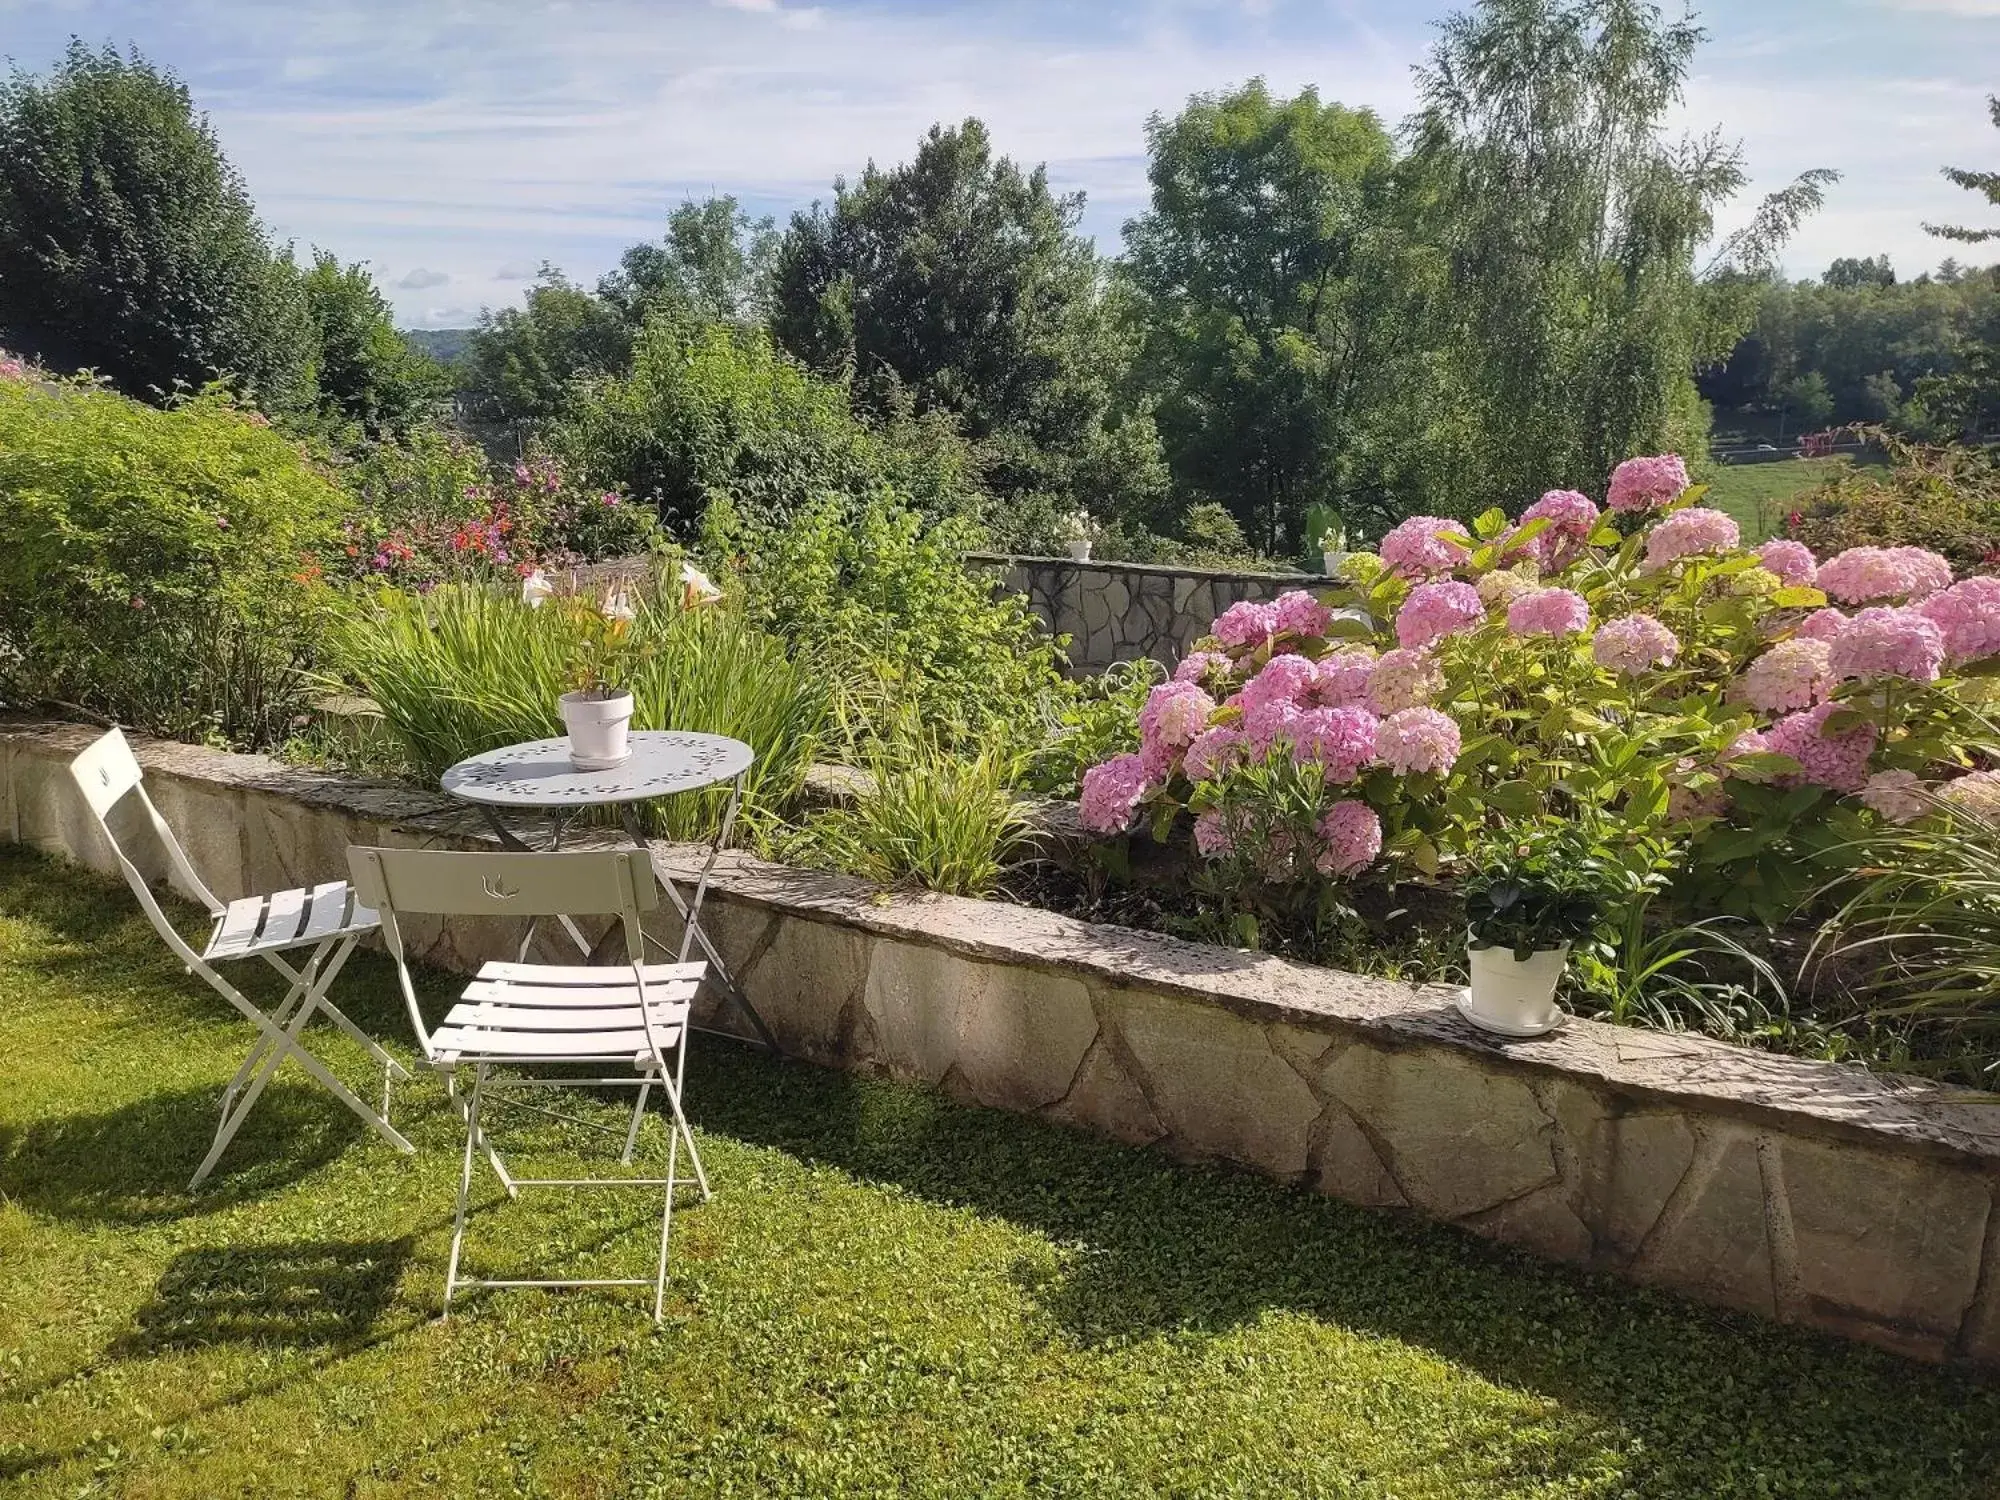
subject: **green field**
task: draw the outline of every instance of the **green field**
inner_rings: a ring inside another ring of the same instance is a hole
[[[1813,459],[1790,458],[1761,463],[1742,463],[1715,467],[1705,503],[1728,513],[1738,521],[1745,542],[1754,543],[1768,539],[1780,531],[1784,515],[1796,499],[1820,484],[1833,471],[1851,465],[1850,455]]]

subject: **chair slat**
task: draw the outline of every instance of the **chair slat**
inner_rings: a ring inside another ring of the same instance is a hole
[[[308,915],[300,934],[301,939],[315,939],[325,937],[341,930],[345,924],[349,907],[349,889],[345,881],[323,883],[312,888],[310,893]]]
[[[266,902],[264,897],[247,897],[231,901],[227,906],[222,923],[205,956],[220,958],[242,953],[248,949],[255,937]]]
[[[255,947],[267,948],[295,941],[305,912],[306,892],[294,889],[276,893],[270,897],[265,917]]]
[[[635,1057],[646,1054],[647,1044],[643,1029],[572,1033],[527,1031],[469,1030],[447,1026],[432,1033],[433,1045],[439,1053],[451,1052],[466,1056],[580,1060]],[[663,1051],[679,1044],[678,1027],[657,1033]]]
[[[552,985],[597,985],[615,981],[617,974],[630,972],[629,965],[572,966],[492,961],[483,965],[475,977],[480,980],[524,981]],[[705,975],[707,965],[703,962],[649,964],[642,967],[642,972],[648,984],[677,980],[701,980]]]
[[[545,1032],[570,1032],[642,1027],[638,1005],[583,1008],[532,1009],[480,1004],[454,1006],[445,1018],[445,1026],[460,1028],[491,1028]],[[675,1026],[687,1020],[690,1008],[685,1004],[649,1007],[656,1030]]]
[[[613,1004],[637,1004],[639,994],[633,984],[608,984],[590,987],[574,986],[555,987],[539,985],[498,983],[476,980],[464,988],[460,999],[470,1002],[493,1002],[512,1006],[561,1008]],[[691,1001],[696,993],[696,985],[687,981],[658,984],[648,983],[646,991],[648,1001],[656,1004]]]

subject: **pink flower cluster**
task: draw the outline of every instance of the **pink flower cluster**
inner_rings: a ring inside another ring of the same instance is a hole
[[[1831,671],[1838,677],[1864,679],[1891,677],[1918,682],[1937,681],[1946,652],[1945,640],[1938,626],[1917,609],[1873,607],[1861,610],[1829,645]]]
[[[1293,590],[1280,595],[1272,604],[1274,633],[1305,639],[1324,637],[1332,619],[1332,612],[1311,594],[1301,590]]]
[[[1890,601],[1898,602],[1922,600],[1949,587],[1953,579],[1949,562],[1934,552],[1918,547],[1855,547],[1842,552],[1818,565],[1816,584],[1832,597],[1850,605]]]
[[[1213,622],[1212,633],[1225,648],[1238,653],[1258,648],[1266,644],[1277,628],[1276,609],[1272,604],[1244,599],[1231,606]]]
[[[1318,824],[1317,830],[1325,845],[1313,863],[1320,873],[1332,877],[1348,875],[1366,867],[1379,855],[1382,845],[1382,830],[1379,817],[1367,803],[1356,800],[1344,799],[1334,803]]]
[[[1733,694],[1764,713],[1779,713],[1809,708],[1825,699],[1835,680],[1830,663],[1830,646],[1824,641],[1796,638],[1777,644],[1753,661],[1736,682]]]
[[[1679,642],[1670,629],[1651,615],[1636,613],[1607,622],[1599,628],[1592,641],[1592,656],[1599,666],[1625,676],[1637,676],[1653,667],[1670,665],[1679,652]]]
[[[1685,463],[1679,456],[1670,454],[1650,457],[1635,457],[1619,464],[1611,477],[1607,498],[1610,509],[1617,512],[1641,512],[1658,508],[1676,499],[1689,486]]]
[[[1827,607],[1814,611],[1796,628],[1795,637],[1802,639],[1832,642],[1846,627],[1849,618],[1839,609]]]
[[[1907,770],[1886,770],[1871,775],[1858,793],[1863,804],[1889,822],[1899,824],[1909,823],[1920,817],[1929,809],[1930,799],[1925,785],[1915,773]]]
[[[1142,752],[1151,773],[1162,776],[1205,728],[1216,706],[1214,701],[1199,685],[1189,682],[1171,681],[1154,687],[1139,717]]]
[[[1548,588],[1523,595],[1509,606],[1506,618],[1509,632],[1517,636],[1540,635],[1560,636],[1582,631],[1588,626],[1589,612],[1587,602],[1579,595],[1566,589]]]
[[[1939,793],[1940,801],[1988,820],[2000,821],[2000,771],[1976,771],[1945,783]]]
[[[24,381],[28,378],[28,367],[25,360],[11,354],[4,349],[0,349],[0,379]]]
[[[1226,681],[1234,666],[1225,654],[1209,651],[1196,651],[1191,653],[1178,664],[1173,675],[1175,681],[1195,683],[1207,687],[1215,687]]]
[[[1467,558],[1471,537],[1459,522],[1431,516],[1413,516],[1400,523],[1383,537],[1377,549],[1384,565],[1407,577],[1427,577],[1450,572]],[[1466,545],[1455,545],[1446,537],[1455,537]]]
[[[1242,730],[1228,726],[1216,726],[1203,731],[1189,746],[1182,760],[1182,771],[1191,781],[1216,780],[1247,758],[1250,749],[1248,737]]]
[[[1459,725],[1447,715],[1426,706],[1400,710],[1381,721],[1376,734],[1375,755],[1385,765],[1400,775],[1443,772],[1456,762],[1462,747]]]
[[[1293,759],[1299,765],[1320,764],[1325,780],[1338,783],[1351,781],[1374,757],[1376,733],[1380,722],[1367,708],[1351,706],[1302,710],[1292,726]]]
[[[1667,516],[1647,535],[1645,568],[1653,571],[1690,556],[1722,554],[1736,549],[1740,543],[1740,530],[1735,520],[1722,511],[1702,507],[1689,507]]]
[[[1484,607],[1475,588],[1470,584],[1454,581],[1421,584],[1412,590],[1397,614],[1395,628],[1398,641],[1404,648],[1420,648],[1446,636],[1475,627],[1484,617]]]
[[[1378,662],[1374,649],[1367,646],[1351,646],[1321,658],[1316,664],[1316,678],[1306,700],[1310,706],[1339,707],[1368,700],[1370,685]]]
[[[1879,732],[1873,723],[1864,721],[1840,733],[1826,733],[1826,720],[1843,706],[1827,703],[1782,718],[1763,736],[1768,750],[1799,762],[1801,775],[1787,780],[1822,786],[1843,793],[1859,792],[1868,779],[1867,761],[1874,750]]]
[[[1918,608],[1941,631],[1949,660],[1956,665],[1978,660],[2000,653],[2000,577],[1978,576],[1964,580],[1924,601]]]
[[[1139,803],[1154,786],[1144,756],[1134,753],[1119,756],[1086,770],[1082,780],[1079,804],[1079,818],[1086,828],[1102,834],[1121,834],[1131,826]]]
[[[1757,551],[1762,566],[1775,575],[1787,586],[1810,586],[1815,582],[1817,566],[1813,553],[1805,544],[1789,539],[1777,539],[1764,543]]]
[[[1475,588],[1481,602],[1488,607],[1511,605],[1513,601],[1539,587],[1537,580],[1528,574],[1507,569],[1488,572],[1478,579]]]
[[[1543,529],[1524,543],[1522,549],[1548,571],[1558,571],[1580,553],[1601,517],[1597,506],[1584,494],[1571,490],[1551,490],[1524,510],[1520,518],[1521,526],[1539,520],[1548,523]]]
[[[1364,687],[1368,704],[1378,714],[1393,714],[1403,709],[1422,706],[1445,686],[1441,667],[1427,652],[1402,648],[1385,653],[1375,664]]]

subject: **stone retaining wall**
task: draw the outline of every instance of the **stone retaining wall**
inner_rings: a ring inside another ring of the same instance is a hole
[[[733,969],[789,1053],[826,1065],[895,1074],[985,1105],[1026,1112],[1194,1159],[1221,1159],[1360,1204],[1414,1211],[1535,1252],[1929,1358],[2000,1365],[2000,1100],[1841,1066],[1774,1057],[1698,1039],[1574,1021],[1553,1036],[1511,1044],[1470,1030],[1452,1010],[1452,995],[987,902],[880,895],[859,884],[733,855],[718,873],[709,924]],[[349,843],[475,845],[479,823],[441,797],[188,746],[141,744],[154,798],[224,896],[342,877]],[[104,868],[109,859],[63,768],[93,732],[72,726],[0,725],[0,834]],[[433,961],[463,969],[504,950],[507,933],[468,924],[420,935]],[[657,862],[686,869],[694,851],[658,845]]]
[[[989,554],[968,554],[968,562],[998,568],[1006,590],[1026,596],[1033,610],[1053,632],[1071,636],[1070,661],[1076,672],[1098,672],[1115,662],[1147,657],[1171,667],[1230,605],[1244,599],[1269,599],[1289,589],[1328,585],[1324,576],[1263,574],[1121,562],[1105,562]]]

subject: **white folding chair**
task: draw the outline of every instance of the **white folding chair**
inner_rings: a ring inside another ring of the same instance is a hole
[[[327,882],[311,888],[221,902],[202,880],[143,787],[141,770],[121,732],[114,728],[71,762],[69,770],[117,858],[126,879],[159,934],[191,973],[198,974],[258,1028],[258,1041],[224,1091],[217,1134],[189,1184],[197,1188],[209,1174],[285,1058],[292,1057],[390,1144],[407,1153],[415,1149],[388,1121],[391,1082],[411,1074],[325,997],[359,938],[379,926],[375,913],[356,900],[347,882]],[[197,953],[167,920],[146,880],[117,839],[108,819],[127,795],[133,797],[165,849],[174,885],[207,908],[213,925],[203,949]],[[383,1070],[382,1103],[379,1113],[356,1095],[301,1044],[300,1035],[315,1014],[323,1014],[364,1047]],[[289,980],[283,1001],[266,1013],[216,972],[215,963],[260,958]],[[281,955],[301,949],[311,950],[298,967]]]
[[[661,898],[648,851],[628,850],[536,853],[419,851],[355,847],[350,850],[350,870],[359,896],[377,909],[419,1045],[464,1116],[466,1135],[444,1299],[445,1317],[458,1288],[653,1286],[655,1322],[662,1316],[675,1188],[694,1185],[707,1202],[710,1188],[681,1104],[692,1002],[706,968],[702,962],[646,963],[640,914],[657,908]],[[459,1275],[475,1148],[484,1154],[511,1197],[522,1187],[644,1187],[664,1190],[658,1260],[654,1278],[486,1279]],[[621,1159],[629,1162],[649,1092],[660,1089],[671,1117],[665,1177],[527,1178],[511,1174],[481,1125],[485,1103],[505,1103],[619,1135],[620,1131],[507,1096],[514,1090],[631,1087],[639,1089]],[[622,924],[628,964],[574,966],[495,961],[485,964],[435,1031],[426,1028],[411,979],[400,918],[412,914],[500,917],[617,916]],[[584,1076],[534,1077],[521,1069],[546,1064],[589,1065]],[[469,1095],[458,1091],[453,1080],[461,1067],[473,1072]],[[691,1179],[677,1175],[683,1146],[695,1173]]]

